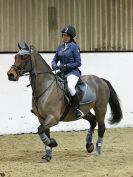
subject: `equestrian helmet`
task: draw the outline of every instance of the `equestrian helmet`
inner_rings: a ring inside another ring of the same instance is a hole
[[[67,27],[63,28],[61,32],[63,33],[61,34],[67,34],[71,36],[73,39],[76,35],[76,31],[74,27],[69,25],[70,26],[65,26]]]

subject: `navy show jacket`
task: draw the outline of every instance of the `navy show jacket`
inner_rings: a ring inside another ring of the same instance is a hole
[[[76,43],[72,42],[71,42],[67,44],[67,49],[66,47],[64,51],[64,47],[65,47],[64,43],[60,45],[59,46],[57,49],[56,53],[53,59],[51,64],[53,65],[51,66],[57,65],[57,64],[60,60],[60,64],[66,65],[67,67],[67,69],[64,74],[66,77],[70,75],[77,75],[75,76],[80,77],[81,75],[81,71],[77,68],[81,66],[80,47],[79,49],[79,47]]]

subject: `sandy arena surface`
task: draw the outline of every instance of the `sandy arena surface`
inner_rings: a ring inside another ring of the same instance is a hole
[[[93,155],[86,152],[85,144],[85,140],[87,131],[72,132],[58,132],[52,133],[52,137],[56,139],[59,145],[57,148],[53,149],[53,158],[51,162],[45,163],[40,159],[43,154],[43,149],[44,147],[39,138],[37,134],[9,135],[11,136],[0,136],[0,177],[63,177],[133,177],[133,128],[124,128],[122,129],[106,129],[103,147],[103,151],[101,155],[97,157]],[[96,129],[94,137],[94,144],[96,143],[97,133]]]

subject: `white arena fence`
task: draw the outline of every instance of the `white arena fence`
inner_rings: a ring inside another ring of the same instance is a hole
[[[17,82],[9,82],[6,74],[10,67],[14,61],[14,54],[0,54],[0,135],[7,134],[33,133],[37,132],[37,128],[39,124],[38,119],[30,112],[31,106],[31,87],[26,87],[29,83],[28,77],[23,77]],[[119,127],[133,127],[133,81],[133,52],[121,52],[119,53],[82,53],[81,55],[82,61],[82,65],[81,70],[83,75],[92,74],[106,79],[110,81],[113,86],[118,94],[121,101],[122,108],[123,112],[123,120],[117,125],[110,126],[108,123],[108,119],[110,116],[110,110],[109,107],[106,116],[106,128]],[[89,128],[89,123],[84,120],[79,120],[77,121],[64,123],[62,122],[55,126],[50,129],[53,131],[62,131],[83,130]],[[41,54],[48,64],[50,64],[54,54]]]

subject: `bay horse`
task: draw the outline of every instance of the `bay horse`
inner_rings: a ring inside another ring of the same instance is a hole
[[[58,145],[55,139],[50,137],[50,128],[59,123],[64,112],[66,107],[66,103],[64,97],[64,92],[59,86],[57,82],[57,76],[53,72],[51,68],[41,56],[35,49],[30,49],[32,48],[25,43],[23,45],[17,44],[20,50],[15,56],[15,62],[7,73],[9,80],[14,81],[18,81],[19,77],[21,77],[25,75],[29,75],[31,87],[32,87],[32,112],[38,117],[40,124],[38,128],[38,133],[41,139],[45,146],[45,154],[43,157],[46,161],[50,161],[52,157],[52,149]],[[112,86],[109,81],[106,80],[93,75],[85,75],[80,78],[89,85],[92,91],[95,96],[95,100],[90,103],[85,104],[81,105],[81,109],[85,115],[84,119],[90,122],[90,127],[87,134],[86,141],[86,148],[88,153],[93,152],[94,148],[93,141],[92,143],[94,130],[98,123],[98,139],[96,144],[95,153],[96,155],[100,155],[102,150],[102,146],[105,129],[105,125],[104,121],[108,103],[109,103],[111,110],[111,116],[110,123],[112,124],[119,123],[122,118],[122,112],[119,99],[116,92]],[[70,110],[64,119],[64,122],[76,120],[75,114],[71,108]],[[94,116],[90,111],[90,109],[94,109],[95,115]]]

